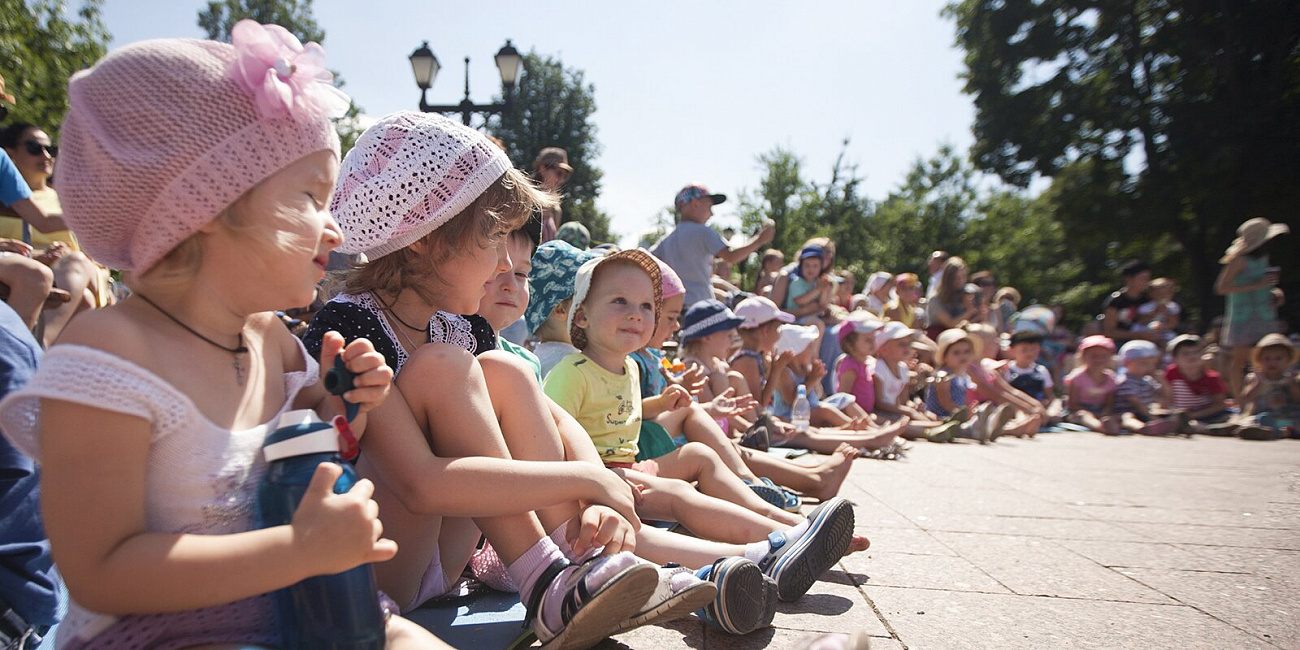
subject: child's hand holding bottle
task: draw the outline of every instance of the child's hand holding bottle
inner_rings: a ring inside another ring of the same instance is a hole
[[[333,490],[335,483],[342,474],[342,468],[332,463],[320,463],[290,523],[294,544],[302,550],[301,556],[309,563],[310,575],[338,574],[363,564],[387,561],[396,555],[397,545],[391,540],[382,538],[383,527],[378,517],[379,505],[371,499],[375,488],[369,480],[363,478],[345,494],[335,494]]]

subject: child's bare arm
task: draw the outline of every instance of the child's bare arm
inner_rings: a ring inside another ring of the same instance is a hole
[[[652,419],[665,412],[673,411],[691,404],[690,396],[686,389],[676,384],[667,387],[662,394],[642,399],[642,419]]]
[[[363,481],[347,494],[333,495],[330,488],[341,471],[336,465],[320,470],[290,525],[228,535],[149,533],[145,514],[147,465],[152,426],[142,418],[66,402],[45,400],[42,415],[42,483],[45,524],[70,591],[82,606],[107,614],[161,613],[223,604],[284,587],[311,576],[339,572],[365,563],[388,560],[397,550],[391,541],[381,539],[369,481]]]
[[[954,375],[946,375],[936,381],[934,386],[937,398],[941,406],[947,411],[951,413],[956,411],[964,405],[958,405],[953,401],[951,393],[951,383],[955,377]]]
[[[1080,396],[1080,390],[1077,382],[1072,382],[1068,388],[1066,405],[1068,411],[1073,412],[1081,409]]]
[[[851,392],[853,386],[856,381],[856,371],[851,369],[847,369],[840,372],[838,378],[836,385],[836,391],[846,393]]]

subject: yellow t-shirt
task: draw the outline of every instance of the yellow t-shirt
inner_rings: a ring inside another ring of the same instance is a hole
[[[625,358],[624,371],[621,375],[608,371],[581,353],[566,355],[547,375],[543,386],[544,392],[580,423],[589,435],[605,463],[633,463],[639,450],[638,441],[642,417],[639,373],[636,363],[630,358]]]
[[[73,233],[69,229],[45,234],[31,227],[32,242],[30,242],[34,248],[42,249],[57,241],[67,244],[71,249],[81,251],[79,245]],[[53,188],[48,187],[43,190],[32,192],[31,199],[46,215],[62,215],[62,209],[57,194]],[[22,232],[23,220],[16,217],[0,217],[0,237],[22,241],[23,237]]]

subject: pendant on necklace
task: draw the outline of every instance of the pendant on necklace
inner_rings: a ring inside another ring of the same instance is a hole
[[[236,374],[237,384],[242,388],[246,382],[246,372],[243,363],[242,356],[243,352],[238,352],[234,354],[233,364]]]

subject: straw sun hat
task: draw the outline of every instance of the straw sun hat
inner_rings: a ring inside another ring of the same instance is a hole
[[[1241,224],[1237,230],[1238,235],[1226,250],[1219,263],[1226,263],[1241,255],[1253,252],[1273,238],[1290,232],[1289,226],[1285,224],[1273,224],[1267,218],[1257,217],[1248,220]]]

